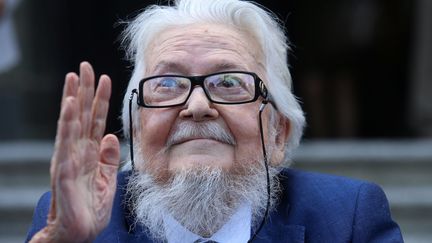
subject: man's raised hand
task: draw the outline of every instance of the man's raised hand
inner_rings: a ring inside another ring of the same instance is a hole
[[[116,179],[120,156],[119,142],[116,136],[111,134],[104,135],[111,91],[111,79],[106,75],[102,75],[95,93],[95,79],[93,69],[89,63],[83,62],[80,66],[80,74],[70,73],[66,75],[53,157],[51,161],[51,183],[52,191],[51,204],[46,227],[40,231],[33,237],[31,242],[87,242],[92,240],[105,228],[109,221],[116,187]]]

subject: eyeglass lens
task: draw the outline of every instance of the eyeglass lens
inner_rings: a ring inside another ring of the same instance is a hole
[[[255,79],[251,74],[243,73],[222,73],[220,74],[210,75],[205,78],[202,85],[208,97],[214,102],[231,103],[246,102],[252,100],[255,95]],[[179,104],[185,102],[191,92],[192,86],[192,82],[189,78],[185,77],[169,75],[152,78],[145,81],[142,87],[143,96],[145,104],[151,106],[165,106]]]

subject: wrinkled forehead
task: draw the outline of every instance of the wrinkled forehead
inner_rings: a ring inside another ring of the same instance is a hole
[[[157,34],[151,41],[144,56],[146,65],[145,75],[150,75],[164,73],[168,68],[171,72],[203,74],[210,72],[232,69],[257,72],[261,73],[264,69],[262,49],[255,38],[247,32],[229,26],[217,24],[194,24],[167,28]]]

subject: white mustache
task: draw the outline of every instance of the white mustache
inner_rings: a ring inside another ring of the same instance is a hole
[[[184,142],[189,140],[196,139],[211,139],[227,144],[232,145],[236,144],[235,140],[232,134],[223,127],[223,126],[216,122],[203,122],[199,123],[186,121],[176,124],[169,137],[166,145],[167,147]]]

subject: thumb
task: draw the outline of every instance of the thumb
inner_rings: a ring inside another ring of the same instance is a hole
[[[100,153],[101,163],[105,165],[112,166],[116,168],[118,168],[120,160],[120,146],[118,138],[114,135],[112,134],[108,134],[106,135],[105,135],[101,142],[100,147]]]

